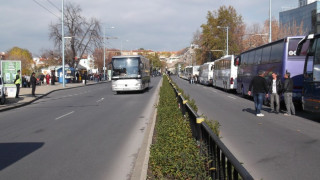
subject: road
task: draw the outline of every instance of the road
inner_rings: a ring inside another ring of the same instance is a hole
[[[0,179],[31,180],[39,179],[43,180],[62,179],[74,180],[103,179],[117,180],[128,179],[132,170],[138,152],[141,145],[145,130],[149,122],[157,95],[156,90],[161,78],[153,78],[150,90],[143,93],[131,93],[116,95],[111,91],[111,83],[100,84],[55,92],[27,106],[0,113]]]
[[[269,107],[263,107],[264,117],[256,117],[254,113],[254,106],[253,101],[240,97],[235,94],[225,92],[216,88],[199,85],[191,84],[184,80],[174,76],[172,78],[185,93],[190,95],[190,98],[195,100],[197,106],[199,115],[203,114],[211,120],[217,120],[221,125],[221,139],[224,143],[255,179],[272,180],[281,180],[288,179],[292,180],[311,179],[319,179],[320,175],[319,166],[320,168],[320,129],[319,118],[303,112],[297,112],[298,116],[292,116],[288,117],[281,114],[268,113]]]

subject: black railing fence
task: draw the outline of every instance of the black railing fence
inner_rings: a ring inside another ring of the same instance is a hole
[[[204,118],[199,116],[193,109],[188,102],[182,95],[171,81],[172,79],[168,78],[171,85],[175,91],[178,102],[182,113],[188,117],[193,136],[197,141],[199,145],[201,153],[207,156],[208,170],[212,179],[226,180],[236,180],[240,179],[247,180],[253,180],[253,178],[248,172],[234,156],[223,143],[219,138],[212,130],[204,121]]]

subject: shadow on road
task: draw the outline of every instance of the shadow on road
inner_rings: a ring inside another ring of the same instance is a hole
[[[0,171],[13,164],[23,158],[27,156],[40,148],[45,144],[43,143],[26,142],[24,143],[0,143]]]

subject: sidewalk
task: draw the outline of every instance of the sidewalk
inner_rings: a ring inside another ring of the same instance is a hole
[[[35,91],[36,95],[36,97],[32,97],[31,92],[31,87],[29,88],[20,88],[19,98],[8,98],[7,96],[6,102],[4,105],[0,105],[0,112],[23,106],[31,103],[55,91],[61,90],[74,88],[86,86],[85,85],[81,83],[67,83],[63,89],[63,85],[59,83],[56,82],[55,85],[48,85],[44,84],[40,86],[38,84]],[[97,84],[95,81],[87,81],[86,87],[87,86]],[[98,83],[107,83],[109,81],[99,81]]]

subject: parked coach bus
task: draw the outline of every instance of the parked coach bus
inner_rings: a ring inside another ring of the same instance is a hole
[[[184,72],[184,77],[185,79],[189,79],[191,75],[192,76],[199,75],[199,67],[201,66],[186,66]]]
[[[222,88],[226,90],[235,90],[237,87],[237,72],[238,68],[239,67],[235,66],[234,59],[234,55],[228,55],[214,61],[213,80],[213,86],[216,87]]]
[[[209,62],[205,63],[199,67],[199,83],[203,85],[212,85],[213,73],[214,62]]]
[[[306,54],[306,56],[304,66],[303,76],[304,78],[302,96],[302,108],[307,111],[316,112],[320,112],[320,34],[315,35],[311,34],[311,35],[305,37],[299,44],[297,50],[297,54],[302,55]]]
[[[290,72],[294,83],[293,92],[293,100],[298,103],[301,103],[301,96],[303,80],[303,68],[305,56],[296,56],[296,50],[297,46],[300,40],[304,39],[304,36],[295,36],[293,37],[287,37],[283,39],[275,41],[253,49],[244,52],[240,54],[240,59],[234,63],[239,66],[238,67],[237,88],[237,92],[244,95],[248,92],[249,84],[252,78],[257,75],[259,70],[265,71],[265,77],[268,82],[272,80],[271,74],[274,72],[278,74],[278,78],[281,78],[284,82],[284,76],[285,72]]]
[[[147,88],[149,88],[150,78],[150,63],[148,59],[142,56],[114,56],[112,59],[111,63],[112,67],[112,92],[113,90],[116,94],[117,93],[121,91],[141,91]]]

